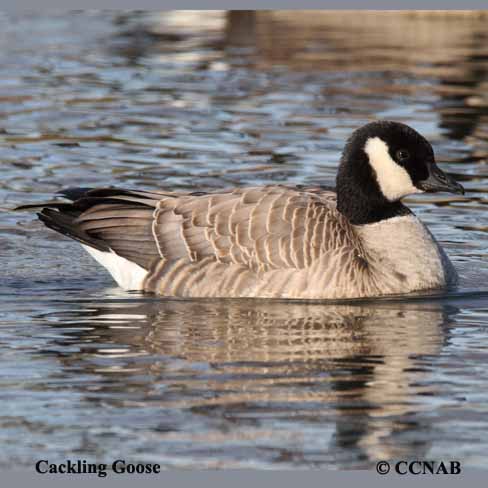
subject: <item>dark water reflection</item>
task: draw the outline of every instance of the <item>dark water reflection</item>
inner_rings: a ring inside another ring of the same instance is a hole
[[[441,406],[448,406],[444,383],[437,371],[443,349],[448,347],[460,308],[442,301],[380,302],[365,304],[336,305],[237,300],[220,301],[138,300],[85,300],[81,303],[43,304],[43,308],[54,311],[32,314],[44,344],[35,352],[30,352],[33,362],[49,363],[49,371],[40,381],[26,380],[35,404],[60,393],[65,399],[65,408],[43,421],[47,448],[59,457],[57,439],[63,432],[53,432],[47,425],[89,415],[90,422],[85,426],[89,448],[80,448],[84,455],[93,456],[93,450],[108,458],[119,441],[131,442],[126,449],[139,459],[163,459],[170,465],[230,466],[234,465],[265,466],[270,463],[317,465],[338,463],[343,466],[368,466],[372,459],[424,457],[432,447],[431,435],[437,420],[431,417]]]
[[[488,291],[486,200],[487,196],[488,124],[486,16],[369,15],[281,12],[119,14],[94,12],[43,16],[0,17],[4,48],[0,53],[0,145],[2,150],[1,207],[6,210],[18,203],[46,199],[63,186],[116,185],[144,188],[208,188],[274,182],[332,184],[344,140],[355,127],[374,118],[392,118],[412,125],[432,141],[440,164],[465,184],[468,196],[421,195],[407,202],[439,238],[461,273],[460,289],[444,294],[338,304],[261,301],[159,300],[116,290],[107,276],[76,245],[45,229],[30,216],[1,212],[0,237],[3,279],[0,284],[0,419],[1,465],[31,465],[41,452],[52,460],[80,457],[93,460],[151,461],[174,467],[369,467],[377,459],[404,458],[461,459],[465,466],[485,467],[488,444],[482,433],[487,431]]]

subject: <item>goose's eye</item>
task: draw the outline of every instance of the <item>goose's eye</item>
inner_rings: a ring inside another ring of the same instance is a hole
[[[408,160],[410,156],[409,152],[407,150],[401,149],[402,150],[398,150],[396,154],[397,160],[400,162],[404,162]]]

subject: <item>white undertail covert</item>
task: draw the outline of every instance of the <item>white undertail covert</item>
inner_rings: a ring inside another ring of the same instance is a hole
[[[126,259],[116,254],[112,251],[108,252],[103,252],[86,245],[81,245],[96,261],[106,268],[120,287],[128,291],[131,290],[143,290],[143,281],[147,274],[147,270],[144,269],[137,264]]]

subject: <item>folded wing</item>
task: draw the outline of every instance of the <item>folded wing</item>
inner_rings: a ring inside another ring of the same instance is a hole
[[[359,244],[350,225],[335,208],[335,193],[318,188],[305,189],[275,185],[210,193],[151,192],[115,189],[70,189],[63,194],[73,202],[53,202],[43,205],[39,217],[48,226],[102,252],[112,252],[148,271],[148,291],[167,289],[172,278],[171,273],[182,282],[194,272],[204,273],[206,266],[214,271],[213,279],[217,279],[220,272],[234,276],[245,273],[247,281],[257,280],[265,273],[278,270],[304,270],[312,267],[320,258],[323,267],[324,257],[357,248]],[[162,289],[157,282],[166,281]],[[185,293],[191,293],[186,285]]]

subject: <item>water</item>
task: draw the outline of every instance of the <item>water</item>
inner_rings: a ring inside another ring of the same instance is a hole
[[[485,467],[488,450],[488,330],[488,241],[486,211],[488,184],[488,52],[486,18],[391,14],[386,19],[342,14],[234,14],[208,13],[122,14],[91,12],[47,16],[27,15],[0,18],[0,140],[2,157],[0,247],[2,262],[0,337],[0,466],[32,466],[41,454],[52,462],[76,458],[106,462],[117,460],[158,462],[166,467],[369,468],[376,460],[397,458],[458,459],[466,466]],[[410,198],[407,204],[427,223],[452,258],[462,277],[460,288],[448,293],[331,304],[254,300],[170,300],[123,292],[77,245],[43,227],[33,215],[8,212],[15,204],[45,200],[64,186],[117,185],[136,188],[206,189],[274,182],[332,184],[344,140],[357,126],[376,118],[391,118],[414,126],[432,142],[441,167],[455,175],[468,190],[465,198],[443,194]]]

